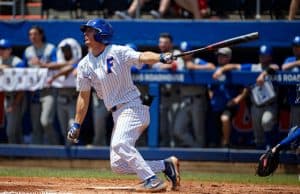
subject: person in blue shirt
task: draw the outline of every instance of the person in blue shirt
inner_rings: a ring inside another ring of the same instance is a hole
[[[251,92],[251,116],[254,134],[254,141],[257,147],[263,149],[267,146],[272,146],[272,142],[271,131],[273,130],[277,123],[277,119],[278,107],[277,102],[275,97],[271,98],[264,103],[259,103],[255,101],[254,95],[261,95]],[[260,73],[256,80],[256,86],[260,88],[265,84],[265,80],[268,74],[273,73],[280,68],[276,64],[272,63],[272,47],[268,45],[261,45],[259,51],[259,62],[256,64],[228,64],[221,68],[214,74],[214,78],[218,78],[224,73],[228,71],[235,70],[256,72],[260,72]],[[242,97],[245,98],[249,92],[250,88],[245,88],[242,93],[243,93]],[[269,132],[271,133],[266,133],[271,137],[265,138],[265,132]]]
[[[22,124],[22,120],[23,112],[22,108],[24,96],[24,92],[20,91],[6,91],[5,94],[5,106],[6,128],[6,132],[8,140],[8,143],[18,144],[23,143]],[[13,55],[12,52],[12,45],[10,41],[11,40],[4,38],[6,39],[0,39],[0,69],[11,68],[15,68],[22,65],[22,60],[18,57]]]
[[[210,92],[209,94],[211,99],[210,103],[211,109],[211,118],[213,118],[213,122],[211,122],[212,127],[209,127],[209,133],[215,134],[213,139],[210,140],[208,144],[209,147],[219,146],[220,142],[221,132],[223,136],[221,144],[224,147],[229,147],[230,141],[231,121],[237,110],[238,105],[243,98],[244,93],[239,94],[240,86],[234,85],[230,85],[225,82],[221,82],[214,84],[210,85]],[[219,48],[216,54],[218,63],[217,68],[213,76],[214,79],[218,79],[223,80],[222,74],[216,76],[226,65],[230,63],[232,56],[232,51],[229,47]],[[212,130],[218,130],[213,132]]]
[[[300,84],[295,84],[297,85],[290,85],[287,92],[288,102],[290,106],[290,126],[300,125]],[[292,42],[292,47],[294,55],[295,56],[287,57],[282,65],[282,69],[283,71],[300,72],[300,36],[295,36]]]
[[[44,88],[44,89],[36,91],[30,93],[30,111],[32,126],[32,143],[37,144],[59,144],[58,140],[57,135],[53,127],[54,118],[55,112],[55,101],[54,92],[53,88]],[[23,61],[23,66],[31,68],[47,68],[48,64],[52,62],[56,63],[56,49],[54,45],[46,42],[46,39],[44,31],[41,27],[37,26],[32,26],[29,30],[29,38],[31,45],[26,48],[24,52]]]
[[[206,119],[208,103],[207,86],[203,85],[181,85],[180,90],[180,94],[181,100],[174,122],[174,135],[176,146],[187,147],[204,147],[206,143]],[[184,69],[192,71],[206,71],[215,69],[215,65],[211,63],[199,58],[195,58],[191,55],[186,55],[188,56],[183,57],[184,63]],[[193,49],[191,47],[186,41],[182,41],[180,45],[180,51],[185,52]]]

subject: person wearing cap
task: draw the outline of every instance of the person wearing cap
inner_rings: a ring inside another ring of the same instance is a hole
[[[258,104],[255,100],[253,95],[257,95],[251,92],[251,113],[252,123],[254,135],[254,141],[257,148],[262,149],[266,148],[266,146],[272,146],[272,137],[273,131],[277,123],[277,119],[278,107],[277,101],[275,97],[270,98],[269,100],[262,104]],[[227,71],[238,70],[243,71],[260,72],[256,80],[256,85],[261,88],[265,84],[270,84],[265,82],[269,74],[273,74],[280,67],[276,64],[272,63],[272,47],[268,45],[261,45],[259,49],[259,62],[256,64],[248,63],[250,64],[228,64],[218,70],[213,76],[214,79],[217,79]],[[244,88],[242,92],[239,96],[240,97],[239,102],[247,96],[251,89],[252,88]],[[275,93],[277,91],[271,91]]]
[[[225,82],[213,84],[209,86],[210,90],[209,94],[210,98],[210,111],[211,111],[210,115],[214,122],[209,123],[214,126],[209,127],[210,130],[207,131],[208,135],[208,145],[213,147],[214,146],[218,146],[221,142],[221,146],[228,147],[230,144],[231,120],[238,108],[238,105],[242,99],[243,94],[239,94],[240,87],[234,85],[230,85]],[[229,47],[219,48],[216,53],[217,59],[217,64],[218,62],[217,68],[213,75],[213,78],[222,80],[223,78],[222,72],[225,67],[230,63],[232,56],[232,51]],[[222,140],[219,138],[222,137]]]
[[[68,145],[67,136],[67,132],[66,130],[69,126],[74,120],[76,101],[78,93],[75,88],[76,72],[76,68],[78,63],[82,57],[82,50],[80,45],[76,39],[72,38],[66,38],[59,42],[56,52],[57,61],[43,64],[41,67],[45,67],[51,70],[58,70],[50,72],[54,74],[49,78],[48,83],[52,86],[57,88],[57,105],[56,112],[58,116],[58,120],[60,125],[61,132],[64,138],[64,142]]]
[[[299,126],[300,124],[300,84],[296,84],[294,85],[290,85],[288,89],[287,94],[288,102],[290,106],[290,127],[297,125]],[[295,36],[292,42],[292,47],[294,56],[287,57],[282,65],[282,71],[300,72],[300,36]]]
[[[22,115],[23,111],[22,109],[22,105],[24,94],[24,93],[20,91],[16,92],[17,91],[14,91],[10,92],[5,92],[5,114],[7,123],[6,127],[6,131],[8,140],[8,143],[18,144],[23,143],[22,122]],[[13,55],[12,52],[12,46],[11,42],[7,39],[0,39],[0,69],[7,68],[14,68],[22,65],[22,60],[18,57]]]
[[[205,138],[206,125],[205,124],[208,105],[207,92],[207,86],[203,85],[198,85],[195,84],[191,85],[181,85],[180,89],[180,93],[181,101],[175,118],[174,131],[174,135],[176,146],[185,147],[204,147],[206,143]],[[195,58],[191,55],[183,56],[184,64],[184,70],[197,71],[206,71],[215,69],[215,65],[200,58]],[[189,43],[183,40],[180,45],[180,49],[183,53],[192,49]]]

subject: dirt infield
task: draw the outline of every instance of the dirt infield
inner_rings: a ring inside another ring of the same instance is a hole
[[[132,193],[138,193],[131,190],[125,190],[119,189],[116,187],[123,187],[127,189],[139,183],[133,180],[123,180],[115,179],[111,180],[107,179],[83,178],[31,178],[9,177],[0,177],[0,192],[19,193],[76,193],[80,194],[91,193],[119,194]],[[223,193],[227,194],[254,193],[299,193],[299,186],[273,185],[263,185],[243,184],[221,183],[214,183],[194,181],[183,181],[179,191],[171,191],[168,189],[167,193],[171,194],[176,193],[195,193],[212,194]],[[105,190],[105,186],[110,187],[110,189]],[[102,189],[96,189],[93,187],[98,187]]]

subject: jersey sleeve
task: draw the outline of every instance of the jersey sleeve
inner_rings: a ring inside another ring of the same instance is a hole
[[[252,67],[252,64],[241,64],[240,69],[242,71],[251,71]]]
[[[289,57],[287,58],[286,58],[283,64],[290,63],[296,61],[296,58],[294,57]]]
[[[84,58],[78,65],[77,72],[76,87],[77,91],[90,91],[91,89],[91,80],[90,74],[88,70],[88,64],[86,58]]]
[[[122,57],[121,57],[123,61],[124,61],[126,65],[130,67],[134,65],[135,66],[139,69],[141,69],[143,65],[143,63],[140,63],[139,57],[140,57],[141,52],[136,51],[131,48],[124,46],[118,46],[118,48],[117,48],[120,52]]]
[[[56,62],[57,60],[56,52],[56,48],[54,47],[51,52],[50,54],[50,58],[49,56],[51,62]]]

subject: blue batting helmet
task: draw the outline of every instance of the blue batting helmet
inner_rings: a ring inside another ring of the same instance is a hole
[[[85,32],[87,28],[92,28],[96,30],[97,32],[94,37],[96,41],[105,44],[109,44],[111,43],[111,39],[113,35],[113,29],[110,23],[109,23],[102,19],[97,18],[97,19],[90,20],[85,24],[80,27],[80,30],[83,32]]]
[[[292,43],[293,46],[300,46],[300,36],[295,36]]]
[[[4,49],[11,48],[12,48],[12,46],[11,42],[7,39],[0,39],[0,48],[6,48]]]
[[[259,54],[262,55],[272,55],[272,47],[268,45],[261,45],[259,50]]]
[[[180,50],[184,52],[192,50],[192,48],[188,42],[184,41],[183,40],[180,44]]]

